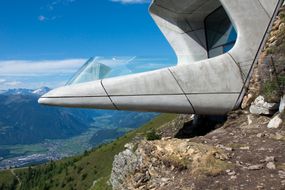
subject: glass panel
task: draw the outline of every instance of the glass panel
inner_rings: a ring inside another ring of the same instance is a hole
[[[209,49],[208,56],[210,57],[214,57],[218,55],[220,55],[224,53],[223,46],[219,46],[221,47],[214,48],[210,50]]]
[[[209,58],[220,55],[230,50],[229,48],[221,48],[225,51],[221,51],[213,50],[214,49],[225,46],[229,47],[228,44],[234,44],[236,40],[237,36],[237,34],[233,26],[232,25],[230,20],[227,15],[225,11],[221,6],[220,8],[215,11],[208,16],[205,20],[205,24],[207,40],[207,45],[209,54]]]
[[[88,60],[82,67],[67,84],[69,85],[72,84],[77,84],[79,83],[92,81],[100,79],[107,75],[111,69],[111,68],[103,64],[99,63],[93,58],[92,58]]]
[[[232,44],[228,44],[223,46],[224,52],[229,52],[227,51],[231,50],[234,45],[234,43],[230,43]]]
[[[90,58],[79,70],[71,79],[67,84],[68,85],[76,84],[93,81],[102,79],[107,78],[132,74],[155,70],[175,65],[176,61],[174,59],[158,58],[148,57],[150,58],[134,57],[113,57],[109,58],[97,57],[95,58]]]

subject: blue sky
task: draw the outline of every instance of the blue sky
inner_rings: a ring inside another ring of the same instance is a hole
[[[175,59],[173,51],[153,21],[148,12],[149,0],[24,0],[2,0],[0,3],[0,89],[24,87],[29,88],[37,88],[41,86],[47,86],[54,87],[62,85],[80,66],[87,59],[92,56],[114,57],[115,56],[134,57],[138,60],[142,58],[151,62],[166,60],[168,65],[170,61],[174,63]]]

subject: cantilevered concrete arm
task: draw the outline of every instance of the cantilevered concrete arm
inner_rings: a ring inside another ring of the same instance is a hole
[[[248,84],[251,75],[253,64],[257,61],[257,57],[261,50],[268,32],[279,7],[283,4],[283,0],[154,0],[150,7],[150,12],[155,21],[173,48],[178,58],[178,62],[177,66],[144,73],[112,78],[108,79],[63,87],[52,91],[41,98],[39,102],[43,104],[74,107],[84,107],[106,109],[166,112],[179,113],[216,114],[224,114],[236,108],[240,103]],[[231,50],[212,58],[208,59],[208,49],[205,20],[211,13],[220,7],[223,7],[229,17],[237,32],[237,37],[236,42]]]

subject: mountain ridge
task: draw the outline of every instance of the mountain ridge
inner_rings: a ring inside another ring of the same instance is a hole
[[[109,127],[116,127],[121,126],[125,128],[135,128],[152,118],[156,114],[152,113],[126,112],[120,112],[114,111],[70,108],[66,108],[45,106],[38,104],[38,97],[52,89],[47,87],[43,87],[38,89],[10,89],[1,94],[0,95],[0,145],[27,144],[38,143],[45,139],[62,139],[74,136],[86,131],[86,130],[94,125],[98,126],[98,128],[103,129],[108,126],[101,125],[100,121],[104,121],[104,123],[109,125]],[[107,119],[101,118],[99,117],[103,116],[107,117]]]

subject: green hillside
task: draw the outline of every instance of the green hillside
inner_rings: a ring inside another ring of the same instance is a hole
[[[0,174],[0,190],[12,190],[16,189],[18,182],[16,178],[13,174],[13,171],[8,170],[6,171],[2,171]]]
[[[174,119],[177,115],[169,114],[162,114],[144,126],[129,133],[111,143],[103,145],[93,150],[84,152],[84,155],[73,157],[39,166],[20,169],[14,171],[15,175],[19,177],[18,185],[17,189],[34,190],[45,190],[50,189],[54,190],[65,189],[86,189],[101,190],[110,189],[110,186],[106,185],[110,175],[114,156],[124,149],[124,145],[130,141],[136,136],[145,136],[149,131]],[[5,171],[0,173],[0,184],[4,184],[4,181],[15,181],[15,176],[11,175],[12,172]],[[9,184],[5,183],[4,189],[9,189]]]

